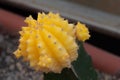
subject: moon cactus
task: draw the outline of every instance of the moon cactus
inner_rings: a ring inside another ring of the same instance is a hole
[[[68,23],[68,21],[63,18],[58,15],[60,14],[54,14],[50,12],[49,14],[39,13],[38,12],[38,16],[37,20],[33,19],[32,16],[27,17],[25,21],[27,24],[28,25],[21,28],[23,29],[19,32],[20,34],[20,39],[19,41],[20,43],[17,50],[14,53],[17,58],[22,57],[23,57],[24,60],[29,62],[31,67],[35,68],[34,69],[42,71],[46,73],[52,71],[50,72],[60,73],[62,69],[66,67],[69,68],[71,67],[71,62],[77,59],[78,55],[77,53],[78,47],[77,43],[76,42],[76,36],[79,40],[84,41],[90,37],[88,29],[83,25],[80,23],[79,23],[76,25]]]

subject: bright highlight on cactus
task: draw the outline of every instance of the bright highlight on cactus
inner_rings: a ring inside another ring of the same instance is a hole
[[[22,57],[23,57],[23,59],[29,62],[31,67],[35,68],[34,69],[42,71],[47,73],[51,71],[56,73],[60,73],[62,69],[66,67],[69,68],[71,67],[71,62],[77,59],[78,55],[77,53],[78,47],[77,43],[76,42],[76,35],[79,40],[84,41],[90,37],[89,34],[88,30],[84,25],[79,23],[75,26],[74,24],[69,24],[67,20],[65,20],[58,15],[60,14],[55,14],[51,13],[47,14],[42,13],[38,13],[38,17],[37,20],[33,19],[30,15],[28,18],[27,17],[25,21],[28,25],[29,26],[22,27],[22,31],[20,31],[20,34],[21,36],[19,41],[20,43],[17,50],[13,53],[15,54],[17,58]]]

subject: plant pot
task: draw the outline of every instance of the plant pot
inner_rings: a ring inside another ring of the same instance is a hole
[[[85,42],[84,46],[89,54],[92,58],[93,64],[95,68],[106,73],[112,74],[116,74],[119,70],[120,72],[120,57],[113,55],[110,53],[105,51],[90,44],[86,43]],[[24,22],[24,17],[18,15],[4,10],[2,9],[0,9],[0,26],[1,24],[0,30],[1,30],[0,32],[2,33],[6,33],[10,35],[14,35],[14,36],[18,34],[18,32],[21,28],[21,27],[25,25]]]

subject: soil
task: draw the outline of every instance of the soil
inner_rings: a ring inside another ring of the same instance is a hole
[[[31,68],[30,68],[28,63],[26,62],[24,62],[20,59],[16,59],[14,55],[13,56],[13,52],[17,49],[18,41],[18,37],[8,36],[10,35],[4,35],[0,34],[0,80],[42,80],[43,78],[43,76],[41,72],[35,71]],[[97,80],[120,80],[120,76],[116,77],[118,76],[113,76],[106,74],[102,72],[98,72],[98,77],[99,79]]]
[[[18,43],[18,39],[17,37],[13,37],[6,35],[2,36],[4,35],[0,35],[0,80],[43,80],[41,79],[42,77],[42,76],[41,72],[37,72],[30,68],[28,64],[28,63],[23,62],[21,59],[16,59],[14,55],[13,56],[13,52],[16,50]]]

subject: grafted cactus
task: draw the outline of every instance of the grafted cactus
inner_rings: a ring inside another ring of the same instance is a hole
[[[69,23],[68,22],[68,21],[63,18],[58,15],[60,14],[56,14],[49,12],[51,13],[46,14],[42,13],[38,13],[38,16],[37,20],[33,19],[32,16],[27,17],[25,21],[27,24],[28,25],[21,28],[23,29],[19,32],[20,34],[20,39],[19,41],[20,43],[17,50],[14,53],[17,58],[22,57],[23,57],[24,60],[29,62],[30,66],[34,68],[35,70],[39,71],[39,70],[44,72],[46,73],[50,72],[59,73],[65,68],[71,68],[72,66],[72,64],[71,63],[76,60],[77,60],[78,56],[78,51],[79,47],[76,41],[77,39],[82,42],[90,38],[89,32],[85,25],[78,22],[77,25],[76,25]]]

